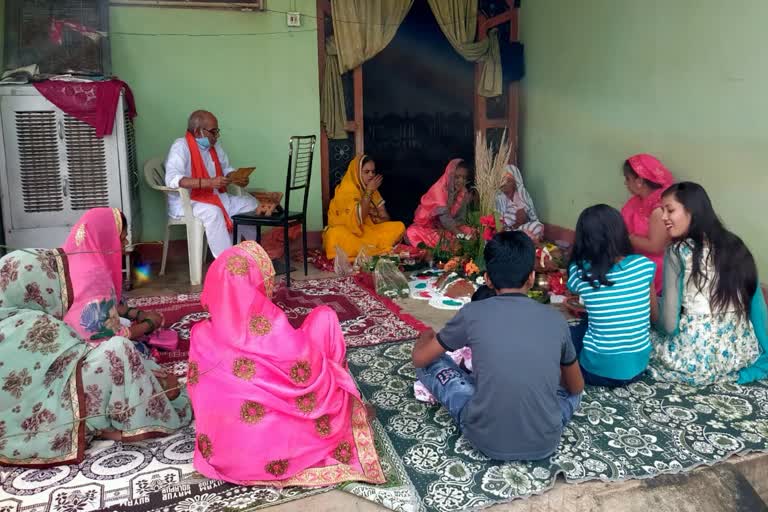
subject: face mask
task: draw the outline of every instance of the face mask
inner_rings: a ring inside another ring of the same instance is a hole
[[[209,139],[206,137],[197,137],[195,139],[200,149],[205,150],[209,150],[211,145]]]

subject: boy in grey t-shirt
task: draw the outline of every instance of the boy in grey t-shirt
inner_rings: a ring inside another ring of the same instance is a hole
[[[424,333],[413,348],[413,362],[419,379],[448,410],[469,441],[487,456],[497,460],[533,460],[547,457],[556,450],[563,429],[579,405],[584,384],[566,320],[556,309],[539,303],[525,296],[535,277],[534,266],[535,248],[530,238],[522,232],[502,232],[487,243],[484,254],[487,268],[486,281],[496,291],[496,295],[464,306],[437,335],[431,330]],[[471,347],[473,371],[470,375],[444,353],[464,346]]]

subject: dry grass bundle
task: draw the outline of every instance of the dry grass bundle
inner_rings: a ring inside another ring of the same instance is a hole
[[[496,195],[502,185],[511,153],[511,147],[508,142],[506,129],[503,134],[497,151],[495,153],[493,147],[489,147],[482,132],[478,131],[476,136],[475,151],[475,188],[478,194],[480,212],[482,216],[491,215],[495,213],[495,201]]]

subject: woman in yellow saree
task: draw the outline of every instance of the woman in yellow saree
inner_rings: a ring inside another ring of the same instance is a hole
[[[404,223],[397,221],[391,221],[384,205],[384,201],[378,189],[382,182],[382,176],[376,173],[376,164],[368,155],[358,155],[350,163],[341,183],[337,186],[328,210],[328,225],[323,234],[323,244],[326,255],[330,260],[336,257],[336,246],[341,248],[351,260],[357,256],[361,249],[365,248],[368,255],[379,255],[388,253],[401,239],[405,231]]]

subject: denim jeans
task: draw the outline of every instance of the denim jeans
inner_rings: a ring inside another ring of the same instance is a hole
[[[451,416],[459,427],[461,427],[461,414],[465,406],[473,396],[476,390],[474,376],[459,367],[448,355],[444,354],[426,367],[416,369],[416,376],[441,404],[445,406]],[[560,387],[557,391],[561,413],[561,419],[563,428],[571,420],[581,401],[582,394],[574,395],[569,394],[564,388]]]
[[[440,403],[444,405],[455,422],[460,425],[461,414],[464,407],[472,397],[476,390],[473,376],[458,366],[447,354],[443,355],[426,367],[416,369],[416,376]]]

